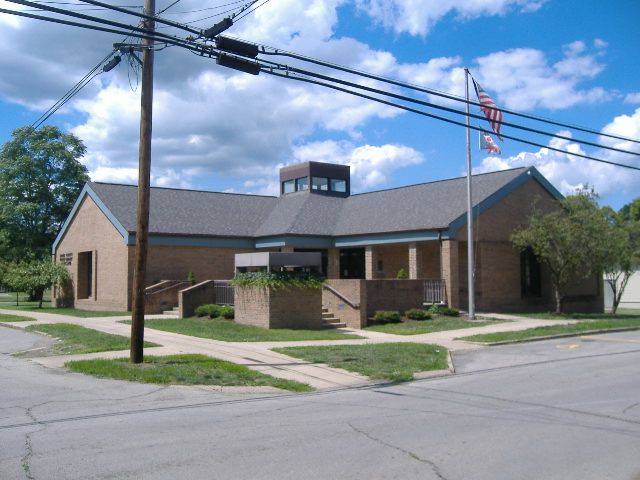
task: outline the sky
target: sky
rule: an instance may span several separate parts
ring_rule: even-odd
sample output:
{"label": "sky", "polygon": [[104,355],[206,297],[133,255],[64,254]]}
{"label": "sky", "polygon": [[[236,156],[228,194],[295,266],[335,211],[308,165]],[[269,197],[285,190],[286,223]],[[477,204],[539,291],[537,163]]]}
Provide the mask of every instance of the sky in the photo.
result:
{"label": "sky", "polygon": [[[598,2],[556,0],[270,0],[234,24],[225,34],[458,96],[464,95],[465,66],[499,107],[615,135],[640,139],[640,28],[640,2],[633,0]],[[272,195],[278,195],[278,167],[311,160],[352,165],[352,192],[365,192],[465,175],[466,153],[464,128],[321,87],[263,74],[254,76],[222,67],[176,46],[156,51],[155,62],[152,163],[152,184],[157,186]],[[123,36],[0,14],[0,144],[10,140],[13,129],[31,124],[106,56]],[[46,122],[81,137],[88,149],[83,161],[94,181],[135,184],[137,180],[140,88],[136,69],[124,61],[112,71],[100,75]],[[472,164],[474,173],[534,165],[565,195],[586,184],[596,189],[601,203],[617,209],[640,195],[640,171],[621,168],[505,139],[499,156],[479,150],[477,134],[472,132]],[[206,29],[247,2],[229,0],[181,0],[162,14],[164,18]],[[504,126],[501,132],[541,144],[640,167],[640,157],[525,132]],[[531,126],[568,137],[640,153],[640,144],[528,121],[505,113],[504,121]],[[68,0],[58,7],[136,25],[137,18]],[[404,94],[399,88],[331,71],[331,75]],[[414,94],[419,99],[457,108],[463,104],[427,94]],[[143,1],[113,2],[140,12]],[[19,10],[34,9],[0,0],[0,8]],[[170,6],[173,0],[156,0],[158,11]],[[184,37],[185,31],[163,27],[162,31]],[[327,73],[325,68],[304,64],[305,69]],[[489,129],[487,121],[473,120],[474,124]]]}

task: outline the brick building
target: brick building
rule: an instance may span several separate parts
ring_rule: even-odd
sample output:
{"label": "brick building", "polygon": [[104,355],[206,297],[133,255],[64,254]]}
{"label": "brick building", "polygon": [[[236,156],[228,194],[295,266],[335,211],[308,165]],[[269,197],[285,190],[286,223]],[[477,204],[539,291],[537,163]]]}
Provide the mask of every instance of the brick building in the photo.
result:
{"label": "brick building", "polygon": [[[163,280],[184,280],[191,271],[197,281],[232,278],[234,254],[257,251],[322,251],[323,268],[334,296],[325,302],[340,309],[361,306],[362,315],[386,298],[389,303],[403,296],[422,296],[424,279],[443,283],[448,304],[464,309],[467,305],[466,224],[466,178],[456,178],[360,194],[351,195],[349,166],[311,162],[280,169],[281,194],[277,197],[159,188],[151,188],[150,239],[147,280],[149,286]],[[533,166],[473,176],[473,197],[475,230],[477,310],[501,311],[547,310],[553,307],[548,271],[531,255],[523,254],[513,248],[509,238],[514,228],[526,222],[534,205],[543,210],[556,208],[561,194]],[[130,310],[135,238],[137,187],[93,182],[86,185],[52,247],[56,260],[67,264],[73,277],[71,300],[77,308]],[[596,276],[576,283],[565,305],[572,310],[599,311],[603,310],[602,280]],[[394,280],[402,268],[410,278],[402,284]]]}

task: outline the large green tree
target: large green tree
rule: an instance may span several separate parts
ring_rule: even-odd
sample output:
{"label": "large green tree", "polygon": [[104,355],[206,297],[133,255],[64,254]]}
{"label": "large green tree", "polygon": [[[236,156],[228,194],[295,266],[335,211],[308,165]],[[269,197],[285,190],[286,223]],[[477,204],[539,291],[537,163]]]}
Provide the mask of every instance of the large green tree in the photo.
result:
{"label": "large green tree", "polygon": [[610,238],[608,244],[609,255],[604,268],[605,281],[610,285],[612,292],[612,313],[615,314],[630,277],[640,266],[640,197],[622,207],[618,213],[607,207],[602,209],[610,224]]}
{"label": "large green tree", "polygon": [[42,308],[44,291],[53,286],[62,286],[64,282],[69,281],[69,273],[65,266],[59,263],[55,263],[50,259],[44,259],[42,260],[19,263],[9,265],[4,274],[4,283],[14,291],[28,293],[31,299],[39,302],[39,308]]}
{"label": "large green tree", "polygon": [[49,254],[51,245],[61,225],[69,213],[84,183],[89,180],[87,169],[78,161],[85,153],[86,149],[81,140],[71,134],[66,134],[51,125],[38,130],[28,127],[19,128],[13,131],[11,140],[4,144],[0,151],[0,258],[12,261],[18,261],[43,258]]}
{"label": "large green tree", "polygon": [[579,191],[574,195],[568,197],[561,202],[558,209],[545,213],[535,210],[529,220],[529,224],[516,230],[512,236],[512,240],[515,246],[522,250],[530,248],[542,264],[546,265],[549,269],[555,302],[555,311],[561,313],[568,286],[573,282],[594,274],[600,275],[609,259],[609,242],[612,231],[604,213],[597,204],[597,195],[588,188]]}

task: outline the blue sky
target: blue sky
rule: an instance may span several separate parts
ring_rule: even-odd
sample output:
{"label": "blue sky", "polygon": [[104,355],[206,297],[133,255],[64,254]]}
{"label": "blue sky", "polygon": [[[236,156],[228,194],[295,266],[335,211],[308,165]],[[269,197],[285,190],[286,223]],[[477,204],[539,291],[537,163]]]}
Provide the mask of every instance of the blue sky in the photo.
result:
{"label": "blue sky", "polygon": [[[636,1],[589,2],[561,0],[423,0],[272,0],[229,29],[228,34],[458,95],[464,91],[463,68],[467,66],[500,107],[640,139],[640,70],[638,63],[640,4]],[[153,181],[156,185],[225,191],[276,194],[278,166],[309,160],[352,164],[355,191],[373,190],[463,175],[465,166],[464,129],[331,91],[265,75],[254,77],[220,67],[176,47],[157,52],[154,114]],[[107,54],[118,36],[0,15],[0,142],[8,140],[13,129],[32,122]],[[96,79],[48,122],[79,135],[89,148],[84,161],[94,180],[136,183],[139,94],[134,70],[124,64]],[[566,194],[585,183],[595,186],[603,203],[618,208],[640,195],[640,172],[612,167],[507,140],[501,143],[502,155],[493,158],[473,148],[473,165],[476,173],[533,164]],[[189,23],[220,10],[193,11],[230,2],[183,0],[166,12],[166,18]],[[615,154],[565,141],[525,135],[526,139],[629,164],[640,165],[637,156]],[[91,11],[129,24],[135,21],[125,15]],[[619,142],[615,146],[639,151],[638,144]],[[599,136],[571,133],[575,137],[600,142]],[[193,23],[205,29],[220,17]],[[25,9],[14,4],[0,1],[2,8]],[[537,125],[556,134],[563,128]],[[171,1],[157,0],[157,9],[165,8]],[[505,120],[520,123],[521,119],[505,116]],[[505,127],[502,132],[523,135]],[[81,4],[64,8],[87,8]]]}

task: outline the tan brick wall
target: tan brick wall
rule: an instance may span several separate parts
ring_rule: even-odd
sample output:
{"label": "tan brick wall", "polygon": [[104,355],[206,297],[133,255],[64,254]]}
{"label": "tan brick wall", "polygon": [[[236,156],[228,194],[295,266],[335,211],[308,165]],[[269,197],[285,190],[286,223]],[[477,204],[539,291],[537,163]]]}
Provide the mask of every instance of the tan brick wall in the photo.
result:
{"label": "tan brick wall", "polygon": [[[100,210],[90,197],[85,197],[73,220],[69,226],[55,253],[57,262],[61,254],[73,253],[73,259],[72,264],[69,268],[72,277],[75,300],[74,304],[76,308],[92,310],[127,310],[129,306],[127,300],[127,248],[121,235]],[[94,283],[92,295],[87,299],[77,299],[78,261],[78,253],[92,251]]]}
{"label": "tan brick wall", "polygon": [[[365,256],[366,279],[395,279],[399,270],[402,268],[409,274],[409,243],[402,244],[377,246],[366,246]],[[382,263],[382,270],[378,270],[380,260]]]}
{"label": "tan brick wall", "polygon": [[366,296],[363,295],[366,281],[357,279],[328,279],[326,283],[332,287],[345,297],[352,303],[359,304],[359,308],[355,308],[350,305],[341,298],[328,290],[323,289],[322,298],[322,304],[332,313],[350,328],[355,328],[359,329],[365,326],[367,318],[366,311]]}
{"label": "tan brick wall", "polygon": [[[476,298],[476,308],[480,311],[542,311],[554,309],[550,278],[548,271],[542,265],[541,272],[542,293],[540,297],[522,297],[520,277],[520,253],[512,247],[510,238],[513,231],[518,227],[526,224],[535,207],[544,213],[559,207],[558,203],[537,181],[530,179],[499,202],[481,214],[474,224],[474,237],[478,242],[475,247],[476,259],[476,277],[475,282]],[[578,281],[574,284],[570,301],[566,303],[568,310],[583,311],[599,311],[602,301],[601,286],[595,277],[584,281]],[[466,225],[457,232],[458,246],[458,308],[468,309]]]}
{"label": "tan brick wall", "polygon": [[447,299],[449,306],[456,308],[460,308],[459,295],[460,288],[459,269],[459,253],[458,242],[455,240],[443,240],[441,245],[442,278],[445,284]]}
{"label": "tan brick wall", "polygon": [[367,317],[372,317],[377,310],[395,310],[402,313],[410,308],[422,308],[423,290],[423,280],[398,280],[388,279],[382,280],[367,281],[365,286],[366,290],[366,307]]}
{"label": "tan brick wall", "polygon": [[269,328],[320,329],[322,324],[322,294],[320,289],[281,289],[275,290],[259,288],[235,287],[235,321],[238,323]]}

